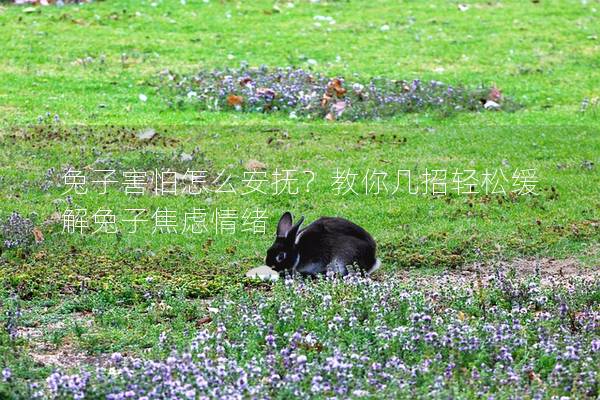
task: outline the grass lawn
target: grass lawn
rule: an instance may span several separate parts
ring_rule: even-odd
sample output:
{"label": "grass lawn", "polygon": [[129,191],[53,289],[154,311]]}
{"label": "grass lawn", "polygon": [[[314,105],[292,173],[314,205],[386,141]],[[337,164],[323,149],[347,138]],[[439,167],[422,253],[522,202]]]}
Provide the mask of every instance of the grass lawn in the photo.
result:
{"label": "grass lawn", "polygon": [[[280,215],[287,210],[310,221],[322,215],[340,215],[361,225],[375,237],[383,267],[376,277],[383,281],[411,269],[416,277],[516,259],[566,259],[592,271],[600,265],[600,3],[596,1],[422,1],[189,1],[185,2],[113,0],[77,5],[38,7],[0,5],[0,221],[6,221],[14,210],[31,219],[43,236],[43,242],[15,249],[0,246],[0,300],[4,329],[0,334],[1,368],[10,367],[13,377],[0,386],[0,397],[17,396],[11,385],[17,379],[45,379],[57,364],[68,368],[107,360],[112,352],[148,357],[164,357],[172,346],[182,350],[199,330],[246,323],[227,314],[205,323],[209,300],[224,293],[243,304],[286,302],[291,293],[244,279],[245,271],[263,263]],[[496,87],[521,107],[515,110],[442,113],[433,109],[381,120],[367,119],[351,122],[288,117],[288,113],[254,113],[200,110],[193,104],[171,108],[160,78],[165,72],[187,74],[241,65],[280,67],[292,66],[334,77],[365,81],[373,77],[442,82],[453,85]],[[208,182],[201,194],[127,195],[123,190],[123,172],[132,171],[204,171]],[[113,210],[119,234],[95,233],[94,223],[81,234],[64,232],[61,214],[68,210],[86,209],[89,217],[100,208]],[[509,311],[516,301],[531,307],[537,299],[504,297],[491,289],[475,306],[448,299],[449,309],[479,318],[494,325],[515,316],[480,314],[482,308],[504,304]],[[578,289],[572,309],[598,313],[598,286]],[[352,337],[366,344],[357,332],[338,343],[321,330],[329,321],[318,319],[307,329],[320,333],[330,350],[348,351]],[[231,346],[258,346],[252,335],[262,335],[278,319],[268,312],[246,339],[231,338]],[[158,209],[176,211],[176,232],[156,232],[152,214]],[[478,194],[457,193],[454,172],[474,171]],[[185,215],[196,209],[206,213],[206,231],[184,231]],[[85,195],[65,185],[64,174],[70,167],[87,176]],[[248,193],[248,172],[255,167],[265,174],[264,192]],[[265,233],[246,232],[252,211],[264,212]],[[354,192],[336,192],[336,176],[355,176]],[[115,170],[115,182],[104,193],[97,170]],[[235,210],[235,233],[214,220]],[[134,234],[129,209],[148,209]],[[550,385],[554,358],[535,371]],[[442,357],[468,369],[477,363],[470,358],[455,360],[445,348]],[[409,310],[435,314],[415,294]],[[383,323],[390,328],[409,319],[406,309]],[[297,319],[277,327],[279,336],[299,329]],[[532,179],[534,194],[519,195],[524,175]],[[432,194],[431,175],[447,172],[436,188],[447,193]],[[427,345],[420,345],[414,366],[429,357]],[[309,300],[293,303],[298,315],[313,306]],[[385,317],[371,313],[365,320],[379,325]],[[287,170],[293,178],[286,188],[279,179]],[[275,298],[252,299],[255,289],[259,296],[274,290]],[[233,351],[241,365],[250,358],[247,353]],[[416,194],[408,193],[407,170],[411,175]],[[169,333],[168,345],[156,346],[163,332]],[[319,296],[333,288],[316,283]],[[553,394],[579,396],[562,387]],[[533,313],[522,320],[537,328]],[[437,327],[442,331],[456,321],[446,320]],[[420,287],[401,284],[402,290],[419,291]],[[390,389],[379,396],[407,394]],[[426,378],[422,387],[433,384],[434,378]],[[462,394],[477,399],[477,391]],[[150,140],[138,135],[152,131]],[[562,299],[549,301],[558,308]]]}

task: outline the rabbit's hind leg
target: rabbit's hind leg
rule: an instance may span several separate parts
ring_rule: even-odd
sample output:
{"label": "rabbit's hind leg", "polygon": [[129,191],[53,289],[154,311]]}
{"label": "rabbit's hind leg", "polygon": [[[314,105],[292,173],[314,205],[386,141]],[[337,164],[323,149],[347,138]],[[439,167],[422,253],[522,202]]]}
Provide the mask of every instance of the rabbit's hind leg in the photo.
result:
{"label": "rabbit's hind leg", "polygon": [[294,271],[302,275],[314,275],[326,272],[327,266],[324,262],[320,261],[314,261],[316,262],[311,262],[298,266]]}
{"label": "rabbit's hind leg", "polygon": [[327,271],[332,271],[337,274],[341,276],[344,276],[348,274],[347,263],[343,260],[338,258],[334,258],[327,266]]}

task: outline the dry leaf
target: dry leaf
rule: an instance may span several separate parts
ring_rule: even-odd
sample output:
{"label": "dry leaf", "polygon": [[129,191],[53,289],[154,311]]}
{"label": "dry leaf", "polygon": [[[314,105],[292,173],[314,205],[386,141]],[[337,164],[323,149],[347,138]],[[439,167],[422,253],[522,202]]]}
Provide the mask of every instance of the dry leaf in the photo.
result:
{"label": "dry leaf", "polygon": [[50,225],[59,223],[62,219],[60,212],[55,211],[45,220],[43,224],[46,225]]}
{"label": "dry leaf", "polygon": [[245,164],[246,171],[247,170],[261,170],[266,168],[266,164],[263,163],[263,162],[253,159],[249,159]]}
{"label": "dry leaf", "polygon": [[38,227],[34,227],[32,232],[36,243],[38,243],[38,244],[44,241],[44,237],[42,232]]}
{"label": "dry leaf", "polygon": [[542,383],[542,381],[538,375],[533,371],[529,371],[528,375],[529,379],[531,382]]}
{"label": "dry leaf", "polygon": [[321,107],[325,108],[328,104],[332,97],[329,94],[325,93],[322,98],[321,101]]}
{"label": "dry leaf", "polygon": [[257,90],[257,94],[260,95],[264,96],[273,97],[273,99],[276,95],[276,92],[269,88],[258,88]]}
{"label": "dry leaf", "polygon": [[238,96],[232,94],[227,97],[227,104],[234,107],[243,104],[243,100],[244,100],[242,96]]}
{"label": "dry leaf", "polygon": [[212,322],[212,317],[208,316],[205,316],[197,321],[196,325],[199,326],[208,323]]}
{"label": "dry leaf", "polygon": [[329,121],[335,121],[335,116],[331,112],[326,115],[325,119]]}
{"label": "dry leaf", "polygon": [[338,97],[342,97],[346,94],[346,89],[342,87],[342,82],[340,79],[336,78],[332,80],[331,80],[328,85],[328,91],[330,91],[334,92],[337,96]]}
{"label": "dry leaf", "polygon": [[490,92],[487,99],[498,103],[500,102],[502,98],[502,94],[500,90],[496,87],[495,86],[490,89]]}
{"label": "dry leaf", "polygon": [[251,78],[249,77],[245,77],[241,79],[240,78],[239,84],[244,87],[245,86],[247,86],[253,82]]}
{"label": "dry leaf", "polygon": [[339,101],[335,103],[333,107],[333,110],[335,113],[336,118],[341,116],[344,111],[346,107],[346,105],[345,101]]}

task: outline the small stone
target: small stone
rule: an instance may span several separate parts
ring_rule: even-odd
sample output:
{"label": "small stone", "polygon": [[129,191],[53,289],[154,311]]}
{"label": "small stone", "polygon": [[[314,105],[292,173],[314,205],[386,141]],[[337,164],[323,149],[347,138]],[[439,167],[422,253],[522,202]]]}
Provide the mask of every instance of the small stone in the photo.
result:
{"label": "small stone", "polygon": [[152,140],[155,136],[156,132],[153,128],[149,128],[142,131],[137,134],[137,138],[141,141],[148,141]]}
{"label": "small stone", "polygon": [[177,181],[184,182],[192,182],[192,176],[188,174],[182,174],[178,172],[175,172],[175,178]]}
{"label": "small stone", "polygon": [[179,158],[181,162],[190,162],[193,160],[193,156],[191,154],[185,153],[181,153]]}
{"label": "small stone", "polygon": [[487,110],[490,110],[497,111],[501,109],[501,105],[494,101],[490,100],[489,100],[484,104],[484,108]]}
{"label": "small stone", "polygon": [[251,278],[256,278],[260,279],[264,281],[271,280],[269,281],[274,281],[279,279],[279,274],[267,266],[260,266],[250,270],[246,273],[246,277]]}

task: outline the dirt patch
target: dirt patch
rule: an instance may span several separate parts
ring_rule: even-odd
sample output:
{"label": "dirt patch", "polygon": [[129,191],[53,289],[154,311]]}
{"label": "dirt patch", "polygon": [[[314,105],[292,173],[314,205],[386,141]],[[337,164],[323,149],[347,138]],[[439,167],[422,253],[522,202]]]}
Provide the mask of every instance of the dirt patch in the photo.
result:
{"label": "dirt patch", "polygon": [[15,143],[24,141],[29,143],[34,147],[42,147],[47,146],[48,142],[92,143],[103,148],[113,149],[117,148],[131,150],[152,146],[173,147],[180,143],[179,139],[170,135],[166,131],[150,128],[138,127],[116,126],[109,125],[105,126],[69,126],[58,124],[40,124],[17,128],[7,131],[0,131],[0,136]]}
{"label": "dirt patch", "polygon": [[405,270],[397,272],[400,278],[415,283],[432,284],[436,286],[451,285],[463,285],[479,281],[485,285],[490,283],[498,271],[505,274],[514,272],[517,278],[532,277],[539,273],[542,285],[554,285],[559,280],[564,281],[573,278],[577,278],[589,281],[598,281],[600,277],[600,266],[591,267],[584,265],[575,258],[569,258],[561,260],[557,260],[550,258],[540,258],[538,259],[516,259],[506,262],[473,263],[458,269],[447,269],[434,274],[424,274],[418,270]]}
{"label": "dirt patch", "polygon": [[58,347],[44,345],[31,348],[28,353],[35,362],[45,366],[52,366],[64,369],[79,367],[84,365],[91,366],[103,366],[107,364],[109,359],[109,355],[95,356],[91,356],[83,352],[74,345],[70,343],[66,343]]}
{"label": "dirt patch", "polygon": [[74,343],[69,335],[65,335],[58,344],[53,344],[48,342],[48,335],[65,329],[71,324],[75,322],[82,326],[92,327],[93,323],[93,319],[84,314],[74,313],[64,317],[66,319],[36,326],[25,326],[17,328],[18,336],[28,341],[28,355],[37,363],[44,366],[49,366],[67,369],[83,365],[98,366],[106,365],[109,355],[91,356],[83,351]]}
{"label": "dirt patch", "polygon": [[509,262],[494,263],[490,263],[483,265],[472,264],[463,268],[465,272],[482,273],[485,275],[494,274],[497,268],[503,271],[507,271],[514,270],[518,277],[528,277],[539,273],[542,279],[546,279],[554,277],[567,278],[575,277],[584,278],[597,278],[600,271],[599,267],[584,266],[581,262],[574,258],[569,258],[560,260],[556,260],[551,258],[543,258],[541,259],[515,259]]}

